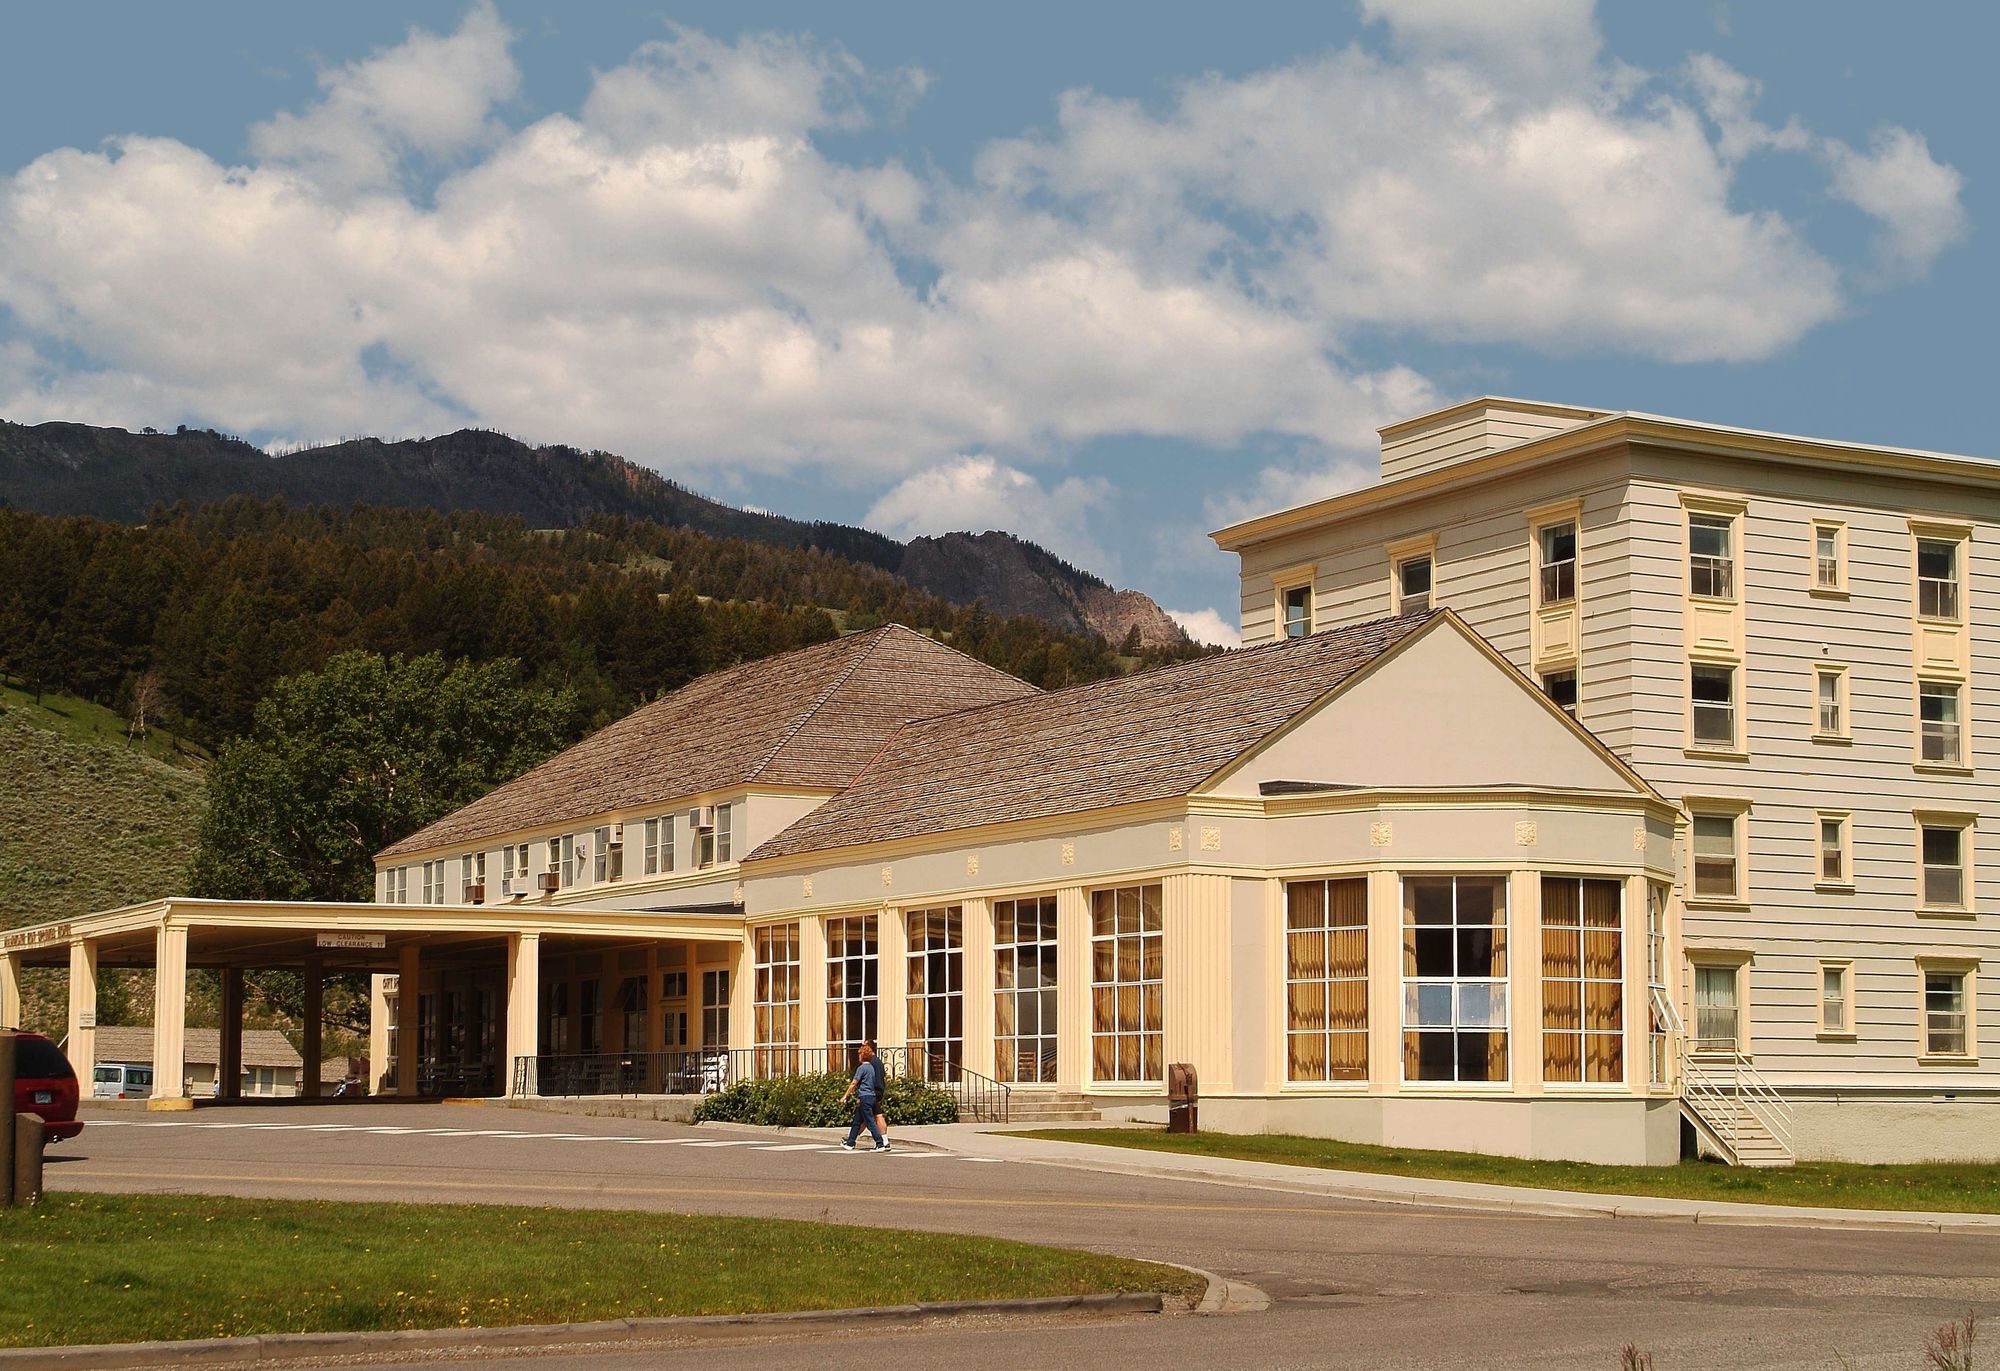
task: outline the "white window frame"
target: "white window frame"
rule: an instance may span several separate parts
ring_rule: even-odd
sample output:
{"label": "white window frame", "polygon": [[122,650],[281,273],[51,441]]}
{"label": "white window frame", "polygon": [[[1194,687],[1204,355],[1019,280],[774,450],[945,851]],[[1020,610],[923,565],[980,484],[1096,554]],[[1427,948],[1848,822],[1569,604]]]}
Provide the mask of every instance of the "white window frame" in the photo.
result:
{"label": "white window frame", "polygon": [[[1685,802],[1689,819],[1688,834],[1688,859],[1685,903],[1692,905],[1742,905],[1747,903],[1747,835],[1750,807],[1746,802],[1716,797],[1689,796]],[[1733,883],[1730,893],[1706,892],[1699,889],[1698,863],[1699,859],[1696,819],[1727,819],[1731,825],[1733,856]]]}
{"label": "white window frame", "polygon": [[[1912,547],[1913,607],[1918,621],[1941,624],[1962,624],[1966,621],[1969,553],[1970,543],[1969,530],[1912,522]],[[1951,574],[1947,577],[1928,577],[1923,574],[1924,547],[1927,543],[1949,547],[1952,559]]]}
{"label": "white window frame", "polygon": [[[1077,969],[1065,966],[1059,939],[1060,905],[1054,893],[1025,895],[992,901],[995,991],[996,1078],[1017,1085],[1055,1084],[1062,1012],[1061,991],[1065,978],[1077,975]],[[1022,950],[1033,949],[1032,961],[1038,978],[1033,986],[1021,983]],[[1032,908],[1036,937],[1021,938],[1021,909]],[[1022,1008],[1032,1002],[1036,1020],[1034,1033],[1022,1032]],[[1022,1045],[1033,1047],[1035,1068],[1032,1075],[1020,1070]],[[1011,1008],[1012,1032],[1004,1032],[1003,1001]],[[1001,937],[1003,913],[1011,929],[1011,937]],[[1055,974],[1052,980],[1045,973],[1053,966]]]}
{"label": "white window frame", "polygon": [[[1732,956],[1718,957],[1696,955],[1690,958],[1689,995],[1692,1008],[1688,1029],[1690,1051],[1699,1054],[1746,1054],[1747,1031],[1746,1012],[1747,1003],[1746,986],[1748,958]],[[1708,978],[1727,979],[1730,994],[1729,1009],[1732,1034],[1727,1038],[1704,1034],[1703,981]]]}
{"label": "white window frame", "polygon": [[716,820],[715,835],[715,865],[723,865],[732,862],[733,844],[733,822],[735,807],[730,803],[725,802],[715,807]]}
{"label": "white window frame", "polygon": [[[1536,525],[1534,531],[1536,570],[1534,581],[1537,606],[1543,608],[1575,604],[1579,595],[1580,565],[1580,519],[1574,515],[1564,515]],[[1549,544],[1551,536],[1564,529],[1569,530],[1570,554],[1567,559],[1551,560]],[[1557,573],[1555,593],[1550,593],[1551,572]],[[1567,570],[1567,592],[1562,588],[1563,570]]]}
{"label": "white window frame", "polygon": [[906,948],[905,1041],[909,1050],[909,1071],[920,1078],[954,1080],[963,1063],[966,1023],[964,910],[959,904],[909,909],[905,914]]}
{"label": "white window frame", "polygon": [[[1437,539],[1435,534],[1424,534],[1391,543],[1386,550],[1390,569],[1391,612],[1397,615],[1414,613],[1436,607],[1441,603],[1438,582]],[[1413,606],[1403,587],[1403,567],[1419,561],[1428,563],[1428,589],[1420,606]]]}
{"label": "white window frame", "polygon": [[[1913,816],[1916,825],[1917,907],[1919,913],[1966,917],[1974,914],[1976,889],[1974,878],[1976,835],[1974,815],[1918,811]],[[1955,832],[1958,837],[1958,860],[1955,867],[1930,863],[1925,852],[1925,836],[1931,830]],[[1954,902],[1936,902],[1931,899],[1930,872],[1956,869],[1958,874],[1959,898]]]}
{"label": "white window frame", "polygon": [[[1818,742],[1850,742],[1852,737],[1852,717],[1848,667],[1842,663],[1814,662],[1813,667],[1812,709],[1813,713],[1813,741]],[[1828,719],[1828,702],[1825,687],[1830,680],[1835,688],[1831,705],[1834,717]]]}
{"label": "white window frame", "polygon": [[871,912],[827,918],[823,925],[823,939],[826,949],[826,1038],[830,1069],[845,1070],[855,1050],[865,1041],[879,1039],[881,942],[879,917]]}
{"label": "white window frame", "polygon": [[467,891],[470,886],[477,884],[483,888],[486,882],[486,853],[482,851],[476,853],[464,854],[461,858],[460,898],[462,903],[470,903]]}
{"label": "white window frame", "polygon": [[[1278,626],[1278,638],[1286,640],[1307,637],[1313,633],[1313,589],[1310,582],[1299,582],[1280,587],[1277,592]],[[1299,613],[1294,617],[1294,600],[1296,596]]]}
{"label": "white window frame", "polygon": [[[1580,707],[1580,674],[1575,666],[1566,666],[1541,673],[1541,683],[1544,696],[1573,719],[1577,718]],[[1567,677],[1570,681],[1572,700],[1566,704],[1559,700],[1550,686],[1559,677]]]}
{"label": "white window frame", "polygon": [[[1415,925],[1409,883],[1419,879],[1447,879],[1452,881],[1454,957],[1454,974],[1448,977],[1417,975],[1399,966],[1401,1008],[1399,1013],[1397,1050],[1400,1079],[1406,1087],[1487,1090],[1506,1089],[1521,1070],[1518,1058],[1522,1047],[1513,1031],[1511,981],[1518,958],[1513,942],[1511,883],[1503,874],[1438,872],[1399,878],[1397,922],[1405,937],[1421,925]],[[1411,1033],[1448,1032],[1455,1038],[1463,1032],[1499,1033],[1506,1040],[1507,1074],[1499,1081],[1458,1078],[1456,1049],[1452,1079],[1419,1077],[1410,1074],[1406,1036]],[[1460,928],[1490,927],[1499,930],[1505,948],[1506,968],[1499,974],[1457,975],[1457,933]],[[1496,881],[1499,917],[1492,925],[1471,925],[1459,923],[1458,881]],[[1425,1023],[1424,991],[1449,988],[1451,999],[1451,1023]],[[1488,1007],[1487,1023],[1468,1022],[1462,988],[1483,987]],[[1539,951],[1531,955],[1539,976]],[[1540,1034],[1534,1036],[1534,1051],[1540,1052]]]}
{"label": "white window frame", "polygon": [[[1845,598],[1849,593],[1847,527],[1843,521],[1817,517],[1810,524],[1808,554],[1808,590],[1816,597]],[[1823,537],[1831,538],[1832,545],[1831,556],[1823,555],[1820,544]],[[1831,578],[1826,577],[1830,568]]]}
{"label": "white window frame", "polygon": [[[1740,597],[1740,543],[1741,513],[1690,505],[1685,511],[1688,546],[1686,569],[1689,598],[1717,603],[1736,604]],[[1721,553],[1698,553],[1695,549],[1695,531],[1697,527],[1708,529],[1720,528],[1724,535],[1725,550]],[[1706,576],[1709,589],[1700,589],[1697,584]]]}
{"label": "white window frame", "polygon": [[[1688,751],[1739,756],[1743,752],[1742,683],[1743,669],[1739,664],[1695,658],[1689,661],[1687,672]],[[1729,698],[1726,706],[1697,701],[1694,684],[1696,672],[1725,672],[1729,687]],[[1726,708],[1729,725],[1728,741],[1701,738],[1697,724],[1701,711],[1706,710],[1712,715],[1718,708]]]}
{"label": "white window frame", "polygon": [[802,924],[797,919],[752,927],[752,1034],[756,1066],[761,1075],[768,1066],[782,1072],[796,1069],[800,1060],[804,1027],[803,1001]]}
{"label": "white window frame", "polygon": [[[1977,987],[1980,964],[1976,958],[1919,955],[1917,959],[1918,1058],[1919,1064],[1935,1064],[1961,1067],[1977,1064],[1979,1057]],[[1954,978],[1958,983],[1958,1010],[1933,1009],[1930,981],[1933,976]],[[1949,1015],[1959,1020],[1958,1031],[1961,1036],[1961,1051],[1937,1048],[1933,1035],[1938,1026],[1933,1014]]]}
{"label": "white window frame", "polygon": [[[1817,1006],[1817,1036],[1826,1039],[1853,1039],[1857,1037],[1855,1018],[1854,972],[1852,959],[1820,959],[1816,967],[1815,999]],[[1830,976],[1838,981],[1841,993],[1837,999],[1826,994]],[[1828,1012],[1828,1004],[1840,1005],[1840,1018],[1836,1023]]]}
{"label": "white window frame", "polygon": [[[1850,890],[1854,888],[1854,861],[1852,847],[1852,819],[1850,813],[1843,811],[1818,811],[1815,816],[1813,854],[1815,887],[1823,889]],[[1827,851],[1826,830],[1829,825],[1835,828],[1838,842],[1834,848],[1840,869],[1838,873],[1830,875],[1825,871]]]}
{"label": "white window frame", "polygon": [[[1281,1007],[1281,1028],[1285,1036],[1285,1080],[1286,1086],[1365,1087],[1372,1075],[1369,1047],[1373,1015],[1366,1001],[1369,982],[1367,880],[1364,874],[1287,881],[1284,886],[1285,910],[1285,999]],[[1362,964],[1360,976],[1333,974],[1332,946],[1335,935],[1352,931],[1352,924],[1334,924],[1330,886],[1359,883],[1362,894],[1361,925]],[[1364,1019],[1359,1028],[1334,1028],[1332,1005],[1335,986],[1361,984],[1364,998]],[[1319,1027],[1300,1029],[1292,1018],[1292,996],[1302,989],[1322,996],[1325,1019]],[[1296,887],[1322,887],[1318,921],[1310,924],[1295,923],[1291,898]],[[1362,1068],[1359,1075],[1335,1072],[1334,1038],[1360,1038]],[[1314,1076],[1299,1073],[1292,1048],[1293,1039],[1321,1039],[1321,1072]],[[1320,951],[1320,974],[1306,977],[1295,973],[1293,955],[1296,939],[1317,943]]]}
{"label": "white window frame", "polygon": [[[1096,889],[1089,892],[1092,924],[1090,1071],[1093,1082],[1123,1086],[1164,1083],[1166,1075],[1164,1042],[1165,994],[1164,883],[1143,882],[1133,885]],[[1101,993],[1108,993],[1112,1003],[1111,1028],[1099,1029],[1096,1001]],[[1128,1025],[1120,1016],[1120,1002],[1128,990],[1136,995],[1137,1021]],[[1127,978],[1120,953],[1128,942],[1134,946],[1137,976]],[[1125,1072],[1122,1049],[1127,1042],[1137,1042],[1135,1074]],[[1099,1074],[1097,1063],[1099,1045],[1110,1043],[1111,1074]],[[1110,948],[1111,980],[1100,979],[1097,969],[1104,959],[1099,949]],[[1126,929],[1123,913],[1128,897],[1137,910],[1137,927]],[[1111,906],[1111,928],[1107,931],[1099,926],[1100,907],[1108,899]],[[1159,1004],[1159,1029],[1148,1028],[1147,1004]],[[1148,968],[1149,952],[1158,949],[1157,963]]]}
{"label": "white window frame", "polygon": [[[1964,682],[1945,678],[1923,677],[1916,682],[1914,706],[1916,729],[1916,766],[1921,769],[1963,772],[1971,769],[1966,701],[1969,693]],[[1940,720],[1935,730],[1925,715],[1926,698],[1950,698],[1951,721]],[[1937,756],[1931,756],[1933,737],[1937,740]]]}

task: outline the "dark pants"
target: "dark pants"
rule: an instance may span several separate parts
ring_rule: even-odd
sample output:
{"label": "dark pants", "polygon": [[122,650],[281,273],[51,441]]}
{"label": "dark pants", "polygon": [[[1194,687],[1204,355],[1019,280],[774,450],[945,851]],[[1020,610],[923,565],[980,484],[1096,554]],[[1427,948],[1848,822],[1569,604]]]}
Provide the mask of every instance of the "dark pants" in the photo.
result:
{"label": "dark pants", "polygon": [[850,1145],[854,1144],[861,1131],[865,1128],[872,1136],[876,1145],[880,1146],[886,1141],[874,1122],[879,1102],[874,1095],[861,1094],[856,1097],[855,1112],[846,1141]]}

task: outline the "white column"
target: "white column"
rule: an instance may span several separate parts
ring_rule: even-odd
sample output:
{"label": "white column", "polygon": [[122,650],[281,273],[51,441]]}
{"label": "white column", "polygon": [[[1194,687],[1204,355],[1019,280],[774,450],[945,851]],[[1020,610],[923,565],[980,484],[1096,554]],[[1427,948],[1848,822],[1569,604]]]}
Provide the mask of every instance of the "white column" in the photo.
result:
{"label": "white column", "polygon": [[67,1054],[81,1081],[89,1082],[96,1061],[96,1035],[98,946],[95,940],[79,939],[71,942],[67,1034]]}
{"label": "white column", "polygon": [[0,954],[0,1026],[19,1026],[25,1019],[20,977],[20,959],[18,953]]}
{"label": "white column", "polygon": [[240,968],[230,967],[221,971],[220,1034],[218,1070],[219,1097],[235,1101],[241,1097],[244,972]]}
{"label": "white column", "polygon": [[539,991],[539,932],[522,932],[507,935],[507,958],[506,1060],[503,1064],[507,1093],[532,1095],[538,1092],[534,1058],[538,1055]]}
{"label": "white column", "polygon": [[152,1100],[185,1100],[185,1034],[187,959],[189,930],[184,926],[163,921],[156,933],[156,980],[154,1046],[154,1088]]}
{"label": "white column", "polygon": [[302,1055],[304,1059],[299,1093],[303,1098],[314,1099],[320,1097],[323,1050],[324,966],[316,956],[305,960],[301,973],[304,996],[304,1021],[302,1025]]}
{"label": "white column", "polygon": [[413,941],[401,947],[397,994],[397,1039],[396,1092],[400,1097],[413,1098],[418,1094],[419,1056],[419,1013],[421,974],[421,946]]}

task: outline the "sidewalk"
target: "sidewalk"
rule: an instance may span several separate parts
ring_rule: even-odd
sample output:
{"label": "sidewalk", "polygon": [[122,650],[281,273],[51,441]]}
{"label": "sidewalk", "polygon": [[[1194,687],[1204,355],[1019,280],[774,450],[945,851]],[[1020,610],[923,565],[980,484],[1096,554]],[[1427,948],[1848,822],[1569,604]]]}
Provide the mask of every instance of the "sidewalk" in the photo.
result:
{"label": "sidewalk", "polygon": [[1375,1203],[1546,1216],[1657,1219],[1709,1224],[1923,1231],[2000,1235],[2000,1215],[1801,1207],[1515,1187],[1410,1176],[1329,1170],[1291,1165],[1018,1137],[1003,1128],[978,1125],[905,1126],[897,1131],[897,1141],[918,1142],[961,1155],[1126,1175],[1221,1184]]}

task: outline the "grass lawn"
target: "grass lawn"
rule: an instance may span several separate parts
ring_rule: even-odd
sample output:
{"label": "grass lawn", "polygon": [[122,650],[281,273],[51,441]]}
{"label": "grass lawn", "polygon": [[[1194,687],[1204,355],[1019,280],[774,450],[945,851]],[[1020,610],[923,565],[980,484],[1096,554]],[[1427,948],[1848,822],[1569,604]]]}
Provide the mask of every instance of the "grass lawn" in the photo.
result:
{"label": "grass lawn", "polygon": [[868,1306],[951,1299],[1039,1297],[1100,1292],[1150,1291],[1199,1297],[1201,1280],[1172,1267],[998,1240],[774,1220],[503,1207],[281,1202],[194,1196],[57,1195],[32,1210],[0,1210],[0,1345],[42,1346],[290,1332],[478,1326]]}
{"label": "grass lawn", "polygon": [[1869,1165],[1815,1162],[1784,1169],[1746,1169],[1705,1162],[1685,1162],[1669,1167],[1612,1166],[1560,1161],[1531,1161],[1469,1153],[1400,1149],[1284,1135],[1169,1134],[1156,1129],[1051,1129],[1023,1131],[1020,1136],[1333,1169],[1551,1189],[1737,1202],[1872,1209],[2000,1212],[2000,1164]]}

